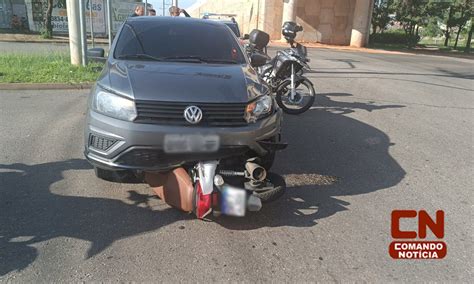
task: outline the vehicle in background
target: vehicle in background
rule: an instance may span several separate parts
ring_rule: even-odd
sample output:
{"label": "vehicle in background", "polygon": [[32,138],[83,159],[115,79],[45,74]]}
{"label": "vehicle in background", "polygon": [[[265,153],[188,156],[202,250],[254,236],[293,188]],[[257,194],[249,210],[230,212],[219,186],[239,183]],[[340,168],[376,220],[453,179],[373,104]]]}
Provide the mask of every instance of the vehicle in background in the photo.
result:
{"label": "vehicle in background", "polygon": [[[307,57],[307,51],[306,47],[295,41],[297,33],[303,30],[303,27],[294,22],[286,22],[282,28],[282,34],[290,45],[290,48],[283,50],[279,50],[274,58],[268,57],[268,61],[266,65],[258,68],[258,72],[261,78],[270,86],[278,104],[287,114],[300,114],[308,110],[313,105],[315,98],[315,91],[312,82],[304,76],[304,71],[310,71],[309,60]],[[266,48],[271,37],[266,33],[255,28],[248,37],[250,41],[245,47],[248,54],[260,53],[267,56]]]}
{"label": "vehicle in background", "polygon": [[240,29],[238,24],[236,20],[235,21],[236,14],[228,14],[208,13],[204,13],[203,17],[202,18],[221,22],[228,26],[233,32],[236,36],[238,38],[242,37],[241,36]]}

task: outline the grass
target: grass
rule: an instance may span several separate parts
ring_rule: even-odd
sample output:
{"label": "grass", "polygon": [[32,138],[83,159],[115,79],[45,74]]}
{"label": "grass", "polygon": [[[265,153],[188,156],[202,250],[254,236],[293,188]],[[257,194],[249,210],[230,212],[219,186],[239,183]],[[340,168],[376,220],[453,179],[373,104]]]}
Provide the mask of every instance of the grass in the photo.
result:
{"label": "grass", "polygon": [[92,63],[85,67],[71,65],[69,56],[60,54],[48,55],[31,55],[9,54],[0,54],[0,83],[68,83],[72,84],[79,83],[87,83],[94,82],[98,77],[103,65],[102,63]]}

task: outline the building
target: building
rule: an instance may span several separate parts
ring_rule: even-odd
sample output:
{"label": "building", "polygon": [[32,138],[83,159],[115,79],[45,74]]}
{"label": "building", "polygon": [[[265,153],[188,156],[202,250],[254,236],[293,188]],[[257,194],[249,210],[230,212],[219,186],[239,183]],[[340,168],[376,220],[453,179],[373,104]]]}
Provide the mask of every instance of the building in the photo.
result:
{"label": "building", "polygon": [[[25,29],[35,32],[41,32],[44,26],[44,20],[47,7],[47,0],[0,0],[0,28],[7,29],[13,28],[12,21],[15,15],[20,19],[24,20]],[[94,30],[94,34],[103,35],[107,34],[106,7],[106,0],[85,0],[86,12],[86,28],[90,33],[91,27],[91,21]],[[113,29],[115,32],[118,28],[132,12],[137,2],[141,2],[141,0],[112,0],[112,17]],[[53,7],[52,18],[53,32],[56,34],[68,34],[68,23],[66,5],[67,0],[53,0]]]}
{"label": "building", "polygon": [[340,45],[349,45],[359,47],[366,46],[368,41],[373,5],[374,0],[201,0],[187,10],[193,17],[201,17],[206,13],[221,13],[236,14],[241,29],[245,34],[256,28],[263,30],[270,34],[272,40],[281,40],[281,25],[287,21],[296,21],[303,26],[304,30],[297,39],[301,41]]}
{"label": "building", "polygon": [[26,21],[27,17],[26,9],[25,5],[24,0],[0,0],[0,28],[5,29],[9,29],[10,27],[11,29],[12,19],[15,14],[19,19],[24,18]]}

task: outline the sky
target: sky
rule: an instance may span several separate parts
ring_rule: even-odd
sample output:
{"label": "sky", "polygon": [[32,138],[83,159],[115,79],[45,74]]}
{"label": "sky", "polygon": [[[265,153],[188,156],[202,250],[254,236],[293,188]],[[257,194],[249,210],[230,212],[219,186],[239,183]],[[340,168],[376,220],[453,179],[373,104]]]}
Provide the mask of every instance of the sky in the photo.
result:
{"label": "sky", "polygon": [[[161,8],[162,6],[163,0],[148,0],[148,3],[152,4],[156,11],[159,16],[162,12]],[[189,7],[196,2],[198,1],[196,0],[178,0],[178,3],[179,7],[185,9]],[[172,1],[170,0],[165,0],[166,4],[169,5]]]}

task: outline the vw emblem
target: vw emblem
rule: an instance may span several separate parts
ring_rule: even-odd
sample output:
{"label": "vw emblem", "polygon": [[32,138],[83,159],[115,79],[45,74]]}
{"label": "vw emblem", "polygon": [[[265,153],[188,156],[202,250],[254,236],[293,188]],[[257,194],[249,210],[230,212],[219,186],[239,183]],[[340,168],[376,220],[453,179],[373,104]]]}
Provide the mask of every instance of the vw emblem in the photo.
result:
{"label": "vw emblem", "polygon": [[196,106],[188,106],[184,111],[184,117],[186,120],[187,121],[192,124],[196,124],[200,122],[202,119],[203,115],[201,109]]}

